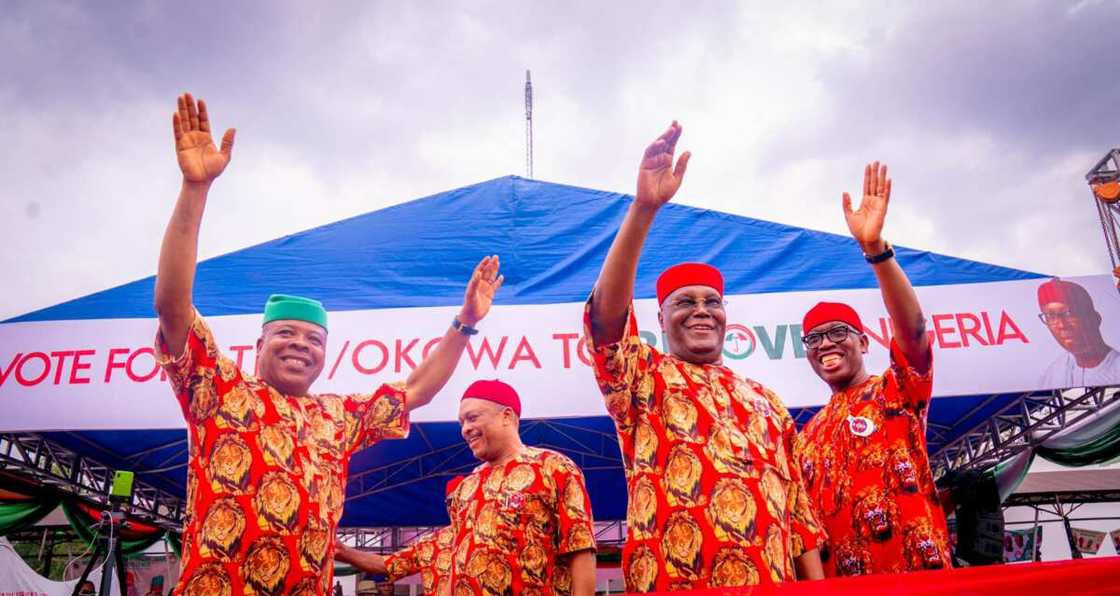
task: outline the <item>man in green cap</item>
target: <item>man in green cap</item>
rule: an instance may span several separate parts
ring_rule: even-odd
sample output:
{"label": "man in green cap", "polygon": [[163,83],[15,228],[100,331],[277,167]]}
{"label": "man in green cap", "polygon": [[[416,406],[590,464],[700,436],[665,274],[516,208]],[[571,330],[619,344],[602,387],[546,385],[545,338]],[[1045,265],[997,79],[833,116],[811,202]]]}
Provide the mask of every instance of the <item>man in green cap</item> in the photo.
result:
{"label": "man in green cap", "polygon": [[408,431],[408,412],[429,402],[451,376],[477,323],[487,314],[502,280],[496,255],[482,259],[468,283],[463,306],[439,344],[405,381],[382,385],[371,394],[313,395],[308,391],[323,369],[328,332],[326,311],[318,300],[278,294],[268,298],[256,353],[256,376],[246,375],[221,352],[209,328],[192,304],[198,233],[210,185],[229,164],[235,131],[227,130],[218,149],[212,140],[206,104],[187,95],[180,97],[172,122],[183,183],[161,250],[154,300],[160,324],[156,342],[157,358],[166,371],[186,419],[190,444],[180,580],[173,593],[228,596],[245,593],[326,594],[332,585],[334,534],[343,508],[345,479],[351,454],[382,439],[404,437]]}

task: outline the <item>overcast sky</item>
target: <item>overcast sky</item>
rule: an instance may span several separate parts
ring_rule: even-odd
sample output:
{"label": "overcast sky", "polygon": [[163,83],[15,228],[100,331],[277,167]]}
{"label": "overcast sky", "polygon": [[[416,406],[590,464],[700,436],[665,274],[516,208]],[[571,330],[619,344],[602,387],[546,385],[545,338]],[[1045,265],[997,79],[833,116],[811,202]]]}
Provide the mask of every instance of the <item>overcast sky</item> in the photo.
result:
{"label": "overcast sky", "polygon": [[159,242],[180,184],[169,123],[176,95],[186,89],[207,100],[215,128],[239,128],[233,161],[211,193],[200,245],[201,259],[418,197],[508,174],[524,175],[523,85],[525,68],[533,69],[537,179],[630,193],[642,149],[675,117],[685,126],[680,146],[694,154],[677,202],[844,234],[839,193],[860,188],[863,163],[878,158],[890,164],[895,182],[885,236],[898,244],[1061,276],[1106,273],[1110,266],[1084,173],[1110,148],[1120,144],[1116,55],[1120,1],[826,3],[776,7],[775,3],[525,2],[434,3],[312,2],[8,2],[0,15],[0,137],[6,150],[0,164],[2,319],[155,273]]}

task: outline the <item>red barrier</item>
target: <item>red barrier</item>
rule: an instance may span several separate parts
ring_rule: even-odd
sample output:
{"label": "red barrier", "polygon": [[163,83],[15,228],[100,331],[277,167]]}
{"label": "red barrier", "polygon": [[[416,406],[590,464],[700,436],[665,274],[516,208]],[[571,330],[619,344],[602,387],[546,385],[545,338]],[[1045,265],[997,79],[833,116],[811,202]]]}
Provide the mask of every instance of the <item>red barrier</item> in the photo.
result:
{"label": "red barrier", "polygon": [[894,575],[881,575],[831,579],[820,581],[790,583],[779,586],[718,590],[695,591],[694,594],[737,594],[753,596],[783,596],[826,595],[863,596],[871,594],[904,594],[908,596],[945,595],[976,596],[1023,594],[1043,594],[1049,596],[1088,595],[1120,595],[1120,555],[1079,560],[977,567]]}

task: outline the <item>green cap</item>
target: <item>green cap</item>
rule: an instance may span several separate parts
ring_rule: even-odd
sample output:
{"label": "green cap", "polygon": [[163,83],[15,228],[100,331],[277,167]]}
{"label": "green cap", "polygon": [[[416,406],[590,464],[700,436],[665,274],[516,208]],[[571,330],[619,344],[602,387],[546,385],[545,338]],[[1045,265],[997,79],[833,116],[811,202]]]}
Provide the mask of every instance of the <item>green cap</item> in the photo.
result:
{"label": "green cap", "polygon": [[321,326],[325,331],[327,328],[327,314],[321,302],[311,299],[297,296],[278,294],[269,296],[265,306],[263,324],[278,320],[297,320],[309,322]]}

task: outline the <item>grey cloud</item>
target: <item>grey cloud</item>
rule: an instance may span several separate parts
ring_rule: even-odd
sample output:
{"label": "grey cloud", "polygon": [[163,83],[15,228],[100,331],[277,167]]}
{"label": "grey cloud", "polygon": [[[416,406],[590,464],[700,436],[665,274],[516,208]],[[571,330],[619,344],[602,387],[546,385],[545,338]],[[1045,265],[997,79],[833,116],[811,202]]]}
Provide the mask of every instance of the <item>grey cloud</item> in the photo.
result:
{"label": "grey cloud", "polygon": [[[696,153],[680,202],[839,231],[837,192],[857,185],[860,160],[881,155],[899,167],[898,222],[917,222],[895,234],[921,240],[921,247],[1038,270],[1083,273],[1099,270],[1099,256],[1079,261],[1075,254],[1098,250],[1079,174],[1110,144],[1106,118],[1117,92],[1113,79],[1088,74],[1106,63],[1101,32],[1117,30],[1116,3],[1089,4],[1069,17],[1064,6],[1014,3],[979,17],[973,5],[871,9],[866,5],[766,7],[697,2],[686,7],[643,2],[309,3],[293,1],[264,3],[6,3],[0,36],[10,50],[0,56],[0,134],[17,149],[3,159],[0,234],[26,248],[25,255],[0,254],[0,264],[15,287],[28,288],[0,314],[9,316],[149,274],[177,185],[168,122],[176,94],[187,89],[209,100],[215,128],[238,127],[238,144],[231,169],[215,189],[215,205],[203,228],[204,257],[402,200],[521,170],[521,88],[524,68],[533,68],[538,96],[538,177],[560,182],[629,192],[640,149],[674,116],[686,124],[685,146]],[[1075,248],[1054,253],[1035,246],[1040,221],[1050,221],[1049,233],[1079,238]],[[1071,201],[1062,217],[1037,218],[1055,207],[1054,195]],[[803,205],[790,206],[790,172],[800,181]],[[959,143],[972,160],[953,154]],[[1033,186],[1019,192],[1011,182]]]}

